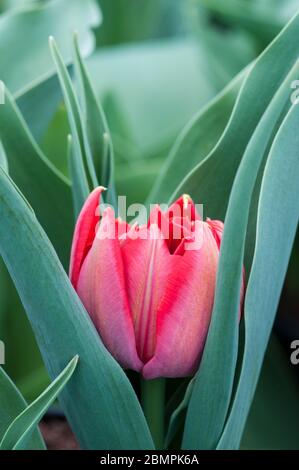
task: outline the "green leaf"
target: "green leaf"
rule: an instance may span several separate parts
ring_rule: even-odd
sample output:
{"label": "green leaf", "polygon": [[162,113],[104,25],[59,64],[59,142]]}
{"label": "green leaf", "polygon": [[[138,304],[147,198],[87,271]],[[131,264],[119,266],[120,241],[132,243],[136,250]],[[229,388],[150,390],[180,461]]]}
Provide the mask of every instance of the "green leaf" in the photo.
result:
{"label": "green leaf", "polygon": [[208,8],[212,13],[220,15],[223,18],[227,20],[232,24],[238,27],[243,27],[250,32],[257,38],[259,38],[266,43],[271,40],[277,35],[284,25],[284,20],[278,15],[278,9],[265,6],[262,2],[250,2],[239,0],[227,0],[223,1],[211,0],[199,0],[199,3]]}
{"label": "green leaf", "polygon": [[[285,108],[290,104],[290,85],[293,79],[298,76],[299,67],[295,57],[293,67],[278,89],[258,125],[247,147],[234,183],[225,220],[225,227],[221,246],[214,305],[212,319],[206,344],[199,372],[200,379],[195,382],[194,390],[189,404],[183,446],[189,448],[215,448],[223,428],[231,397],[238,350],[238,318],[242,265],[249,210],[256,179],[265,154]],[[299,27],[299,17],[298,15],[285,31],[260,58],[249,75],[243,87],[244,94],[247,86],[256,77],[256,69],[262,68],[271,53],[282,44],[289,31],[295,32]],[[203,433],[198,427],[199,422],[207,423]],[[261,98],[261,86],[258,87],[256,99]],[[239,103],[243,97],[241,92]],[[214,346],[221,344],[221,348]]]}
{"label": "green leaf", "polygon": [[75,356],[66,367],[44,392],[40,396],[15,418],[6,431],[0,443],[0,450],[23,450],[28,448],[28,443],[33,431],[45,413],[63,389],[72,376],[78,363],[78,356]]}
{"label": "green leaf", "polygon": [[34,216],[18,193],[5,173],[0,169],[0,251],[14,281],[33,328],[46,365],[52,379],[56,377],[70,357],[78,354],[80,358],[80,365],[72,381],[68,383],[60,397],[64,410],[82,448],[93,449],[153,449],[153,443],[138,400],[125,374],[103,345],[83,306],[71,285],[48,239]]}
{"label": "green leaf", "polygon": [[0,166],[6,171],[8,171],[8,167],[6,155],[2,144],[0,140]]}
{"label": "green leaf", "polygon": [[[7,428],[10,424],[16,417],[20,413],[25,409],[27,405],[24,399],[14,384],[1,367],[0,368],[0,398],[1,402],[0,423],[0,438],[2,439],[5,432]],[[42,437],[38,429],[34,429],[29,439],[27,448],[41,450],[45,449],[45,445],[43,441]]]}
{"label": "green leaf", "polygon": [[148,198],[149,202],[154,203],[168,201],[175,190],[185,176],[198,164],[204,159],[215,146],[222,134],[226,126],[230,116],[238,93],[241,85],[246,75],[246,71],[237,76],[229,85],[206,106],[196,114],[182,131],[172,149]]}
{"label": "green leaf", "polygon": [[[71,32],[77,29],[82,40],[81,45],[86,53],[90,52],[94,42],[91,27],[99,24],[101,20],[100,10],[94,0],[71,0],[56,0],[37,4],[31,4],[8,12],[0,16],[0,40],[2,51],[0,58],[0,74],[1,78],[13,94],[19,93],[41,77],[48,76],[54,69],[48,48],[48,39],[49,35],[55,35],[60,44],[64,60],[69,63],[71,56]],[[15,69],[11,65],[12,56],[18,67],[18,74]]]}
{"label": "green leaf", "polygon": [[81,206],[82,207],[91,190],[98,185],[97,177],[94,166],[85,127],[82,122],[81,112],[77,98],[69,75],[67,69],[59,52],[57,46],[53,37],[50,37],[49,43],[53,58],[56,66],[59,79],[63,94],[68,115],[69,123],[72,135],[72,156],[76,161],[75,165],[79,174],[80,190],[79,194],[83,195]]}
{"label": "green leaf", "polygon": [[193,390],[194,382],[194,377],[188,385],[183,399],[179,405],[172,414],[170,420],[165,440],[165,449],[170,445],[176,434],[181,425],[184,423],[186,410],[188,406],[191,395]]}
{"label": "green leaf", "polygon": [[[3,340],[6,346],[6,352],[5,369],[7,373],[12,379],[26,400],[30,402],[49,385],[49,377],[46,371],[31,327],[17,292],[8,272],[2,261],[1,266],[2,275],[1,280],[1,290],[6,293],[7,299],[1,293],[1,304],[3,311],[3,321],[5,328],[0,330],[0,336]],[[5,304],[2,304],[6,300]]]}
{"label": "green leaf", "polygon": [[61,99],[61,91],[56,74],[52,74],[46,77],[43,77],[40,81],[31,83],[31,85],[20,93],[15,94],[14,97],[19,108],[34,138],[39,142],[40,142],[56,110]]}
{"label": "green leaf", "polygon": [[[229,22],[224,21],[216,15],[212,14],[216,21],[211,21],[211,14],[209,10],[200,6],[194,6],[194,12],[197,12],[197,20],[195,26],[196,37],[205,54],[205,73],[217,91],[221,91],[225,85],[229,82],[243,69],[256,58],[257,52],[257,43],[256,38],[251,36],[244,30],[238,27],[230,26]],[[226,29],[224,35],[223,25]]]}
{"label": "green leaf", "polygon": [[297,105],[293,105],[283,122],[274,140],[265,169],[261,189],[258,212],[256,244],[253,263],[248,283],[244,309],[246,331],[244,355],[240,377],[232,409],[218,446],[220,448],[238,448],[241,440],[242,434],[253,397],[273,323],[299,219],[299,201],[297,196],[299,175],[299,165],[298,152],[299,138],[298,129],[299,109]]}
{"label": "green leaf", "polygon": [[75,151],[73,143],[72,135],[68,134],[68,140],[67,149],[69,168],[69,173],[71,178],[72,184],[72,191],[74,212],[76,216],[79,214],[83,204],[89,194],[87,186],[87,182],[82,174],[82,170],[81,161],[78,157],[78,152]]}
{"label": "green leaf", "polygon": [[[227,127],[215,147],[185,178],[170,199],[174,200],[182,194],[186,193],[191,195],[196,202],[203,202],[206,215],[212,218],[224,219],[228,201],[235,175],[247,145],[256,126],[278,87],[298,57],[298,50],[296,46],[296,38],[299,33],[299,21],[297,15],[277,37],[252,66],[243,84]],[[273,66],[277,61],[277,57],[281,57],[278,68]],[[267,71],[272,70],[271,75]]]}
{"label": "green leaf", "polygon": [[106,202],[115,206],[116,202],[116,198],[114,184],[114,162],[113,147],[107,122],[103,109],[97,99],[88,74],[81,57],[77,36],[75,34],[74,39],[75,65],[77,75],[81,84],[83,101],[84,115],[84,124],[94,164],[97,177],[101,185],[107,187],[107,193],[105,193],[105,198]]}
{"label": "green leaf", "polygon": [[67,115],[64,104],[60,103],[56,110],[46,131],[44,134],[40,144],[42,150],[47,157],[62,174],[68,178],[69,178],[69,165],[67,152],[68,142],[68,137],[70,130]]}
{"label": "green leaf", "polygon": [[6,89],[5,98],[5,104],[0,106],[0,136],[7,158],[10,175],[33,208],[39,221],[45,229],[65,267],[68,267],[70,250],[73,228],[73,212],[70,186],[68,182],[45,157],[33,139],[13,99]]}

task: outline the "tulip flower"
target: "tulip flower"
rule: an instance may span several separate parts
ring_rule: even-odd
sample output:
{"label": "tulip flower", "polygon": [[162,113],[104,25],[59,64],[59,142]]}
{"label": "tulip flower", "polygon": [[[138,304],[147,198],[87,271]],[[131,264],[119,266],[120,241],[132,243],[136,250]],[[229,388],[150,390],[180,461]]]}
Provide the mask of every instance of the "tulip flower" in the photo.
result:
{"label": "tulip flower", "polygon": [[212,314],[220,243],[224,224],[215,220],[202,221],[197,212],[195,205],[189,196],[182,196],[164,213],[157,205],[152,211],[147,225],[130,225],[115,217],[112,209],[108,207],[100,215],[98,210],[101,193],[104,188],[98,187],[90,194],[79,216],[75,229],[72,247],[70,269],[70,279],[92,320],[105,346],[122,366],[140,372],[146,380],[161,377],[181,377],[193,375],[198,368],[204,347]]}

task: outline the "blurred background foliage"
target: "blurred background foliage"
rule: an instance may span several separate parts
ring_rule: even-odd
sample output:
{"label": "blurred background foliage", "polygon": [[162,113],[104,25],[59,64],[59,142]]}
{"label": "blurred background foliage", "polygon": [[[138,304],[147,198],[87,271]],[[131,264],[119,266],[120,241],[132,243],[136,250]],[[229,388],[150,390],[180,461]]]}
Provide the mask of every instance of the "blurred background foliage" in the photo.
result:
{"label": "blurred background foliage", "polygon": [[[97,94],[101,101],[111,130],[116,157],[116,182],[118,193],[127,195],[129,202],[141,202],[145,200],[173,143],[187,122],[228,84],[230,80],[259,54],[277,34],[299,7],[299,0],[58,0],[0,0],[0,76],[16,99],[30,129],[47,157],[68,178],[67,146],[68,122],[53,64],[48,47],[48,35],[54,35],[71,71],[71,32],[79,30],[80,45]],[[258,388],[243,441],[243,448],[299,448],[297,425],[299,414],[299,394],[298,373],[289,360],[289,345],[291,340],[299,337],[298,296],[299,240],[297,236],[290,263],[273,336],[269,346]],[[48,379],[33,336],[19,299],[3,264],[0,266],[0,337],[6,344],[6,370],[28,400],[32,400],[46,385]]]}

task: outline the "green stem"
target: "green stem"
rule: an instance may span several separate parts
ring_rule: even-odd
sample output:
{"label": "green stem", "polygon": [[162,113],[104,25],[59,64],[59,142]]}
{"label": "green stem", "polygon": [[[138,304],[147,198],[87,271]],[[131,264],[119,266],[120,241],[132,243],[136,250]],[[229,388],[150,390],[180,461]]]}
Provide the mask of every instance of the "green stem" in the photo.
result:
{"label": "green stem", "polygon": [[142,405],[145,416],[154,441],[155,445],[157,449],[163,449],[164,441],[164,418],[165,386],[165,379],[160,377],[159,379],[149,380],[142,380],[142,385],[141,389],[142,397]]}

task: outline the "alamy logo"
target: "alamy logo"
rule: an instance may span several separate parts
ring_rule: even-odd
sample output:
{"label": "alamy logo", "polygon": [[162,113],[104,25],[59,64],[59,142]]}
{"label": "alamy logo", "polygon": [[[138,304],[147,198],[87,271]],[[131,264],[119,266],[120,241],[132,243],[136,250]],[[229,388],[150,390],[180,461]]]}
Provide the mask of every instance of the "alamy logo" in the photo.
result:
{"label": "alamy logo", "polygon": [[5,363],[5,346],[3,341],[0,341],[0,365],[4,365]]}
{"label": "alamy logo", "polygon": [[293,365],[298,365],[299,363],[299,340],[293,340],[290,346],[290,347],[293,351],[290,356],[290,360]]}

